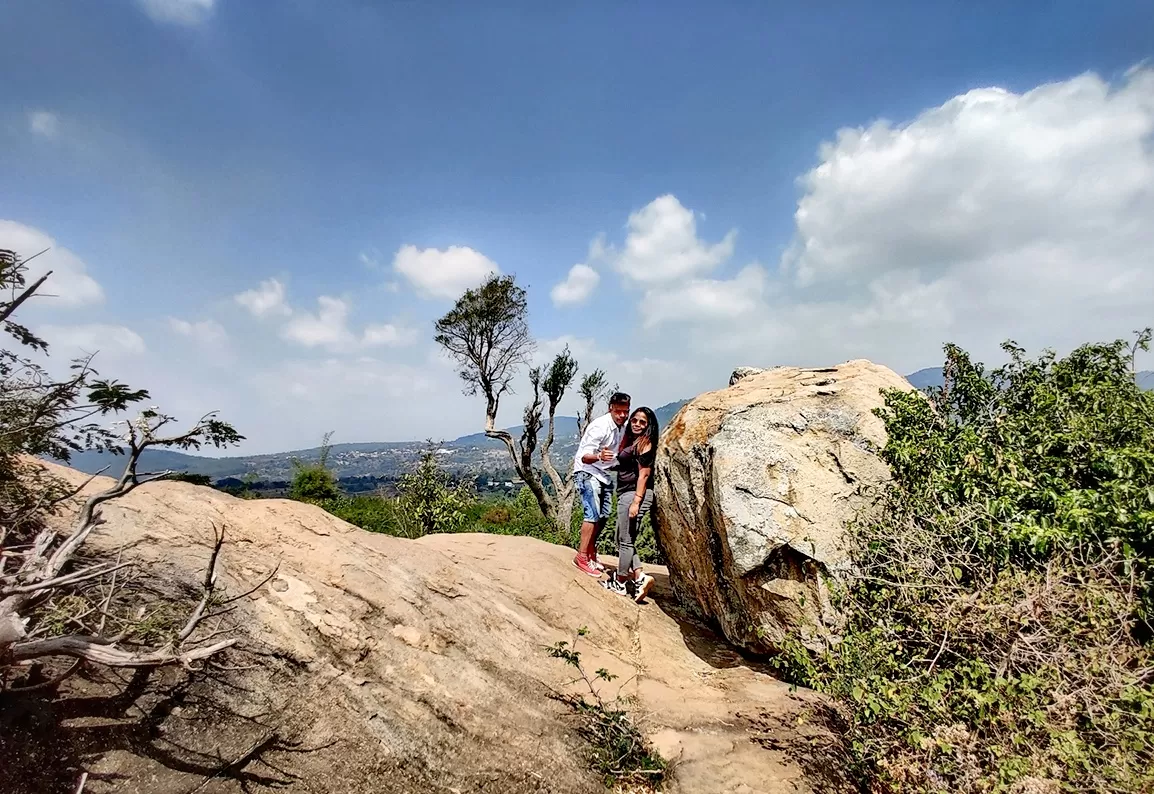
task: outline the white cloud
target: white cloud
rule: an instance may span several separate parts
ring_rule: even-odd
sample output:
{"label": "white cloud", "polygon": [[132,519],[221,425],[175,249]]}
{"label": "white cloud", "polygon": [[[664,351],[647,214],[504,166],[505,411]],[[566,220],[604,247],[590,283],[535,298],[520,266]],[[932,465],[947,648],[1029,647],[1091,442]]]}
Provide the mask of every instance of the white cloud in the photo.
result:
{"label": "white cloud", "polygon": [[[633,398],[633,406],[647,405],[654,408],[669,402],[692,395],[687,393],[687,374],[683,360],[661,358],[627,349],[620,351],[605,349],[593,338],[565,335],[540,341],[534,359],[534,365],[547,365],[552,358],[567,347],[580,366],[578,377],[563,404],[563,412],[575,416],[583,407],[576,388],[581,376],[599,368],[604,371],[609,384],[616,384]],[[517,400],[511,399],[506,409],[511,416]],[[599,405],[596,410],[603,413],[607,406]],[[518,389],[521,394],[527,393],[528,389]]]}
{"label": "white cloud", "polygon": [[276,278],[263,281],[257,288],[243,292],[234,296],[235,301],[246,308],[256,317],[285,316],[291,314],[291,310],[286,301],[286,291],[284,285]]}
{"label": "white cloud", "polygon": [[452,246],[444,250],[430,248],[421,250],[412,245],[404,245],[396,252],[393,265],[396,272],[407,280],[423,297],[455,299],[466,290],[478,285],[491,274],[497,274],[501,272],[497,265],[482,254],[469,247]]}
{"label": "white cloud", "polygon": [[[753,265],[731,278],[701,274],[725,256],[705,257],[706,246],[685,231],[663,237],[696,241],[668,248],[694,252],[683,260],[699,265],[660,269],[664,282],[647,284],[639,306],[642,338],[650,355],[681,357],[687,374],[685,388],[719,386],[734,365],[829,364],[861,356],[905,372],[941,361],[941,344],[954,341],[988,362],[1003,360],[997,344],[1009,337],[1035,352],[1047,346],[1063,352],[1082,342],[1115,339],[1154,322],[1154,155],[1154,69],[1134,69],[1113,85],[1091,74],[1017,93],[998,88],[976,89],[928,109],[905,123],[880,122],[842,131],[820,149],[819,163],[802,177],[794,237],[775,274]],[[686,228],[686,213],[670,202],[653,228]],[[635,214],[629,236],[649,240],[663,235],[642,233]],[[678,333],[645,333],[676,324]],[[639,251],[667,250],[653,244]]]}
{"label": "white cloud", "polygon": [[368,356],[361,356],[352,359],[330,358],[317,361],[287,361],[276,371],[266,375],[266,383],[306,401],[323,403],[335,398],[346,401],[352,398],[372,399],[391,398],[406,398],[421,394],[431,394],[437,391],[436,384],[418,370]]}
{"label": "white cloud", "polygon": [[[1091,262],[1107,269],[1111,277],[1133,265],[1134,242],[1151,239],[1154,171],[1149,139],[1154,126],[1154,72],[1139,69],[1114,88],[1092,73],[1018,94],[999,88],[977,89],[956,97],[900,126],[881,120],[866,128],[844,129],[820,150],[821,163],[801,179],[805,192],[796,212],[797,236],[784,263],[800,285],[836,283],[858,285],[886,272],[919,267],[931,279],[966,270],[969,275],[987,275],[996,258],[1019,274],[1029,272],[1044,282],[1077,281],[1102,287],[1102,272],[1091,272]],[[1076,253],[1075,273],[1055,271],[1053,253]],[[1125,251],[1119,251],[1118,234],[1126,240]]]}
{"label": "white cloud", "polygon": [[71,357],[99,353],[102,358],[117,358],[142,354],[147,349],[144,341],[138,334],[125,326],[108,324],[86,324],[84,325],[44,325],[36,329],[50,345],[50,352],[55,356],[64,356]]}
{"label": "white cloud", "polygon": [[766,288],[766,273],[760,265],[749,265],[731,279],[692,279],[673,285],[647,291],[641,302],[640,309],[644,327],[650,328],[666,323],[688,324],[721,321],[728,323],[739,321],[762,309]]}
{"label": "white cloud", "polygon": [[[104,295],[101,286],[87,274],[87,265],[69,249],[57,246],[55,240],[40,230],[14,221],[0,219],[0,248],[6,248],[14,251],[28,261],[27,282],[31,283],[49,271],[53,273],[37,294],[45,297],[37,299],[37,305],[49,307],[74,307],[102,302]],[[50,249],[39,256],[31,257],[46,249]]]}
{"label": "white cloud", "polygon": [[600,280],[600,276],[597,271],[583,263],[574,265],[569,271],[566,279],[553,287],[550,294],[555,306],[566,306],[579,305],[587,301],[596,288]]}
{"label": "white cloud", "polygon": [[417,330],[391,323],[369,325],[364,329],[361,340],[362,345],[366,347],[401,347],[413,344],[417,338]]}
{"label": "white cloud", "polygon": [[206,347],[220,347],[228,342],[228,334],[221,324],[212,320],[207,320],[196,322],[191,322],[175,318],[169,318],[169,326],[173,331],[182,336],[189,338]]}
{"label": "white cloud", "polygon": [[732,256],[736,234],[732,229],[719,243],[709,244],[697,237],[696,218],[694,212],[684,207],[674,195],[665,195],[659,197],[642,209],[631,214],[628,221],[629,232],[622,251],[615,258],[615,267],[627,281],[646,286],[668,283],[709,273]]}
{"label": "white cloud", "polygon": [[28,112],[28,126],[30,131],[35,134],[48,138],[55,138],[59,133],[59,116],[54,112],[42,110]]}
{"label": "white cloud", "polygon": [[318,310],[314,313],[297,310],[281,329],[281,337],[309,348],[320,347],[336,352],[354,352],[360,348],[387,347],[399,348],[413,344],[417,338],[417,330],[395,323],[368,324],[358,336],[350,329],[348,321],[350,306],[345,300],[328,296],[320,296],[318,300]]}
{"label": "white cloud", "polygon": [[282,337],[308,347],[322,346],[333,349],[347,348],[356,342],[347,325],[348,305],[344,300],[322,295],[318,300],[318,310],[315,314],[297,311],[281,330]]}
{"label": "white cloud", "polygon": [[189,25],[197,25],[207,20],[212,14],[216,4],[216,0],[137,0],[138,4],[145,13],[156,22]]}

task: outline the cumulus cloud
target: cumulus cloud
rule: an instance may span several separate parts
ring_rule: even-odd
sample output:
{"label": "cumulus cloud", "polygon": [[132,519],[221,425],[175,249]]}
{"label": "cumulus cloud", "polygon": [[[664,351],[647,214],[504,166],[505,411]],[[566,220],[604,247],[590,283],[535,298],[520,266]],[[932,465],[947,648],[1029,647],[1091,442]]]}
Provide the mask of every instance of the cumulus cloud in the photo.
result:
{"label": "cumulus cloud", "polygon": [[401,347],[413,344],[417,338],[417,333],[415,329],[391,323],[384,324],[373,324],[366,326],[362,334],[361,342],[364,347]]}
{"label": "cumulus cloud", "polygon": [[[864,356],[905,372],[940,361],[942,343],[954,340],[986,360],[1001,360],[997,344],[1009,337],[1035,351],[1047,346],[1062,351],[1086,341],[1118,338],[1154,321],[1154,167],[1154,70],[1138,67],[1113,84],[1091,73],[1017,93],[997,87],[968,91],[901,123],[881,121],[839,132],[820,148],[818,164],[801,177],[794,234],[775,274],[752,265],[731,278],[692,273],[647,286],[639,307],[643,330],[678,324],[677,345],[687,359],[687,371],[710,372],[713,382],[737,364],[826,364]],[[653,349],[676,349],[668,335],[656,335]]]}
{"label": "cumulus cloud", "polygon": [[286,291],[284,285],[278,280],[274,278],[263,281],[257,288],[243,292],[234,296],[235,301],[257,317],[287,316],[291,314],[291,309],[286,301]]}
{"label": "cumulus cloud", "polygon": [[212,320],[207,320],[196,322],[192,322],[176,318],[169,318],[169,326],[173,331],[182,336],[193,340],[199,344],[208,347],[218,347],[227,343],[229,335],[221,324]]}
{"label": "cumulus cloud", "polygon": [[501,273],[497,265],[481,253],[469,247],[453,246],[443,250],[431,248],[420,249],[412,245],[404,245],[396,253],[393,264],[395,272],[404,278],[423,296],[433,298],[455,299],[466,290],[480,284],[488,275]]}
{"label": "cumulus cloud", "polygon": [[192,26],[200,24],[212,16],[217,0],[136,0],[139,7],[153,20],[160,23],[168,23]]}
{"label": "cumulus cloud", "polygon": [[81,356],[99,353],[102,358],[117,358],[142,354],[147,348],[141,336],[125,326],[107,324],[57,325],[43,325],[36,329],[50,345],[50,352],[57,356]]}
{"label": "cumulus cloud", "polygon": [[697,237],[697,216],[673,195],[662,195],[643,208],[631,214],[628,220],[628,233],[623,249],[615,258],[615,267],[626,281],[645,286],[665,284],[703,275],[712,271],[732,256],[737,232],[730,230],[720,242],[710,244]]}
{"label": "cumulus cloud", "polygon": [[[44,296],[36,305],[74,307],[103,302],[104,296],[102,288],[87,272],[87,265],[68,248],[56,246],[56,241],[41,230],[14,221],[0,219],[0,246],[14,251],[29,262],[26,276],[29,284],[51,270],[52,274],[38,293]],[[33,259],[32,256],[49,249]]]}
{"label": "cumulus cloud", "polygon": [[57,114],[53,112],[44,110],[36,110],[28,113],[28,125],[29,131],[37,135],[47,138],[55,138],[59,133],[59,118]]}
{"label": "cumulus cloud", "polygon": [[282,337],[308,347],[322,346],[334,349],[350,346],[356,342],[347,325],[348,305],[344,300],[322,295],[318,300],[318,309],[316,313],[296,312],[281,330]]}
{"label": "cumulus cloud", "polygon": [[1001,88],[976,89],[929,109],[904,125],[881,121],[866,127],[843,130],[820,150],[820,163],[800,180],[804,190],[796,212],[796,235],[782,262],[783,271],[800,290],[798,296],[837,296],[850,305],[843,318],[857,330],[901,325],[909,331],[934,329],[988,348],[998,339],[1011,336],[1026,344],[1062,347],[1101,337],[1111,338],[1150,322],[1154,313],[1154,259],[1154,112],[1154,70],[1138,68],[1113,85],[1090,73],[1018,94]]}
{"label": "cumulus cloud", "polygon": [[555,285],[552,289],[550,295],[555,306],[570,306],[584,304],[592,294],[600,281],[600,276],[596,270],[586,264],[582,263],[573,266],[569,271],[565,280]]}
{"label": "cumulus cloud", "polygon": [[729,323],[740,321],[762,309],[766,288],[766,273],[761,266],[755,264],[745,267],[732,279],[691,279],[675,284],[647,291],[640,305],[643,326],[650,328],[666,323],[675,324],[690,324],[722,321]]}
{"label": "cumulus cloud", "polygon": [[[1104,283],[1090,268],[1092,262],[1125,272],[1131,265],[1109,240],[1121,232],[1128,240],[1149,239],[1151,210],[1154,164],[1149,143],[1154,126],[1154,71],[1136,70],[1114,88],[1092,73],[1018,94],[999,88],[976,89],[923,112],[905,125],[879,121],[867,127],[840,130],[835,141],[822,145],[819,165],[800,180],[805,192],[796,211],[797,237],[784,262],[800,286],[837,282],[859,284],[886,272],[921,267],[928,277],[940,277],[960,269],[986,274],[995,259],[1018,253],[1016,272],[1029,271],[1047,281],[1070,278]],[[1083,274],[1055,272],[1054,252],[1077,252]]]}
{"label": "cumulus cloud", "polygon": [[318,300],[317,312],[295,311],[279,332],[283,338],[309,348],[321,347],[329,350],[350,352],[362,348],[385,347],[403,347],[413,344],[417,338],[416,330],[397,323],[368,324],[359,335],[353,332],[348,321],[350,306],[346,300],[322,295]]}

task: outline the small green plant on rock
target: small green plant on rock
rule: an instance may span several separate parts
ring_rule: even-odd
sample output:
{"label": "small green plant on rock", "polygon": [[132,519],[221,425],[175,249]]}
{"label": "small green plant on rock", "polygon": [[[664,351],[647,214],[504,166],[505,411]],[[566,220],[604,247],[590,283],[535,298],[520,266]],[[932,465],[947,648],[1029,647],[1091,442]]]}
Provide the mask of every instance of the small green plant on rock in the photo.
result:
{"label": "small green plant on rock", "polygon": [[606,701],[598,690],[597,682],[609,683],[618,678],[603,667],[590,675],[581,663],[581,655],[577,648],[580,638],[587,635],[588,630],[581,626],[572,643],[561,641],[546,648],[550,657],[559,659],[576,670],[579,676],[569,683],[583,682],[589,694],[555,694],[556,698],[570,706],[580,718],[579,734],[590,744],[590,762],[593,769],[603,776],[607,788],[627,786],[638,786],[657,791],[668,775],[666,764],[650,747],[618,696]]}

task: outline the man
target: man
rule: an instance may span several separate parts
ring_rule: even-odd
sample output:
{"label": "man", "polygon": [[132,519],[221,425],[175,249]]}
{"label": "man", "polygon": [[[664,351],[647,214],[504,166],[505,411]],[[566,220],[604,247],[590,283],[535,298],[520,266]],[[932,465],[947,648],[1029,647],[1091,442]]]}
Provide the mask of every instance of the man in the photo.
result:
{"label": "man", "polygon": [[574,459],[574,476],[583,511],[583,519],[578,550],[573,562],[581,571],[591,576],[600,576],[602,569],[597,560],[596,546],[597,536],[610,516],[612,497],[612,476],[609,471],[616,465],[617,451],[624,433],[624,426],[630,411],[630,395],[618,392],[609,399],[609,412],[590,423],[583,434]]}

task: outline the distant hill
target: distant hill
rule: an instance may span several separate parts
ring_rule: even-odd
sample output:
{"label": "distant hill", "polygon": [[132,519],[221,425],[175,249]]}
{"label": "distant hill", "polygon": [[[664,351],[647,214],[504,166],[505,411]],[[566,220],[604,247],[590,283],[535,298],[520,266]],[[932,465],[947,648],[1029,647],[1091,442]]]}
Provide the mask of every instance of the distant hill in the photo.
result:
{"label": "distant hill", "polygon": [[[321,447],[260,455],[218,457],[187,454],[168,450],[145,450],[138,467],[140,471],[181,471],[209,476],[215,480],[252,476],[260,480],[286,480],[292,478],[294,458],[307,462],[319,460]],[[339,477],[374,476],[398,476],[410,470],[425,448],[425,441],[379,442],[334,444],[329,450],[329,466]],[[478,433],[464,436],[442,444],[444,468],[456,473],[473,475],[507,473],[510,468],[503,442]],[[578,442],[576,417],[563,416],[556,419],[553,458],[558,463],[574,456]],[[123,456],[87,451],[73,455],[70,466],[91,475],[107,467],[110,473],[118,474],[123,465]],[[675,414],[687,401],[677,401],[655,409],[660,427],[665,427]],[[520,438],[524,426],[507,428],[514,437]]]}
{"label": "distant hill", "polygon": [[[263,481],[289,480],[293,476],[293,459],[309,462],[319,459],[320,447],[261,455],[218,457],[186,454],[167,450],[149,450],[141,457],[140,471],[174,470],[206,475],[214,479],[253,477]],[[412,469],[425,447],[423,440],[406,442],[346,443],[332,445],[329,456],[329,467],[340,477],[397,477]],[[442,466],[456,474],[509,476],[510,467],[503,443],[478,432],[442,443]],[[577,418],[568,416],[556,418],[556,436],[553,449],[554,462],[560,463],[572,457],[577,447]],[[106,467],[115,474],[123,464],[123,457],[94,452],[84,452],[73,455],[70,466],[81,471],[95,473]],[[908,375],[907,379],[915,388],[924,389],[943,385],[943,377],[941,368],[924,368]],[[680,400],[654,409],[660,428],[666,428],[674,416],[689,400]],[[1154,371],[1143,371],[1136,374],[1137,383],[1144,389],[1154,390]],[[523,431],[523,425],[507,429],[517,439]]]}

